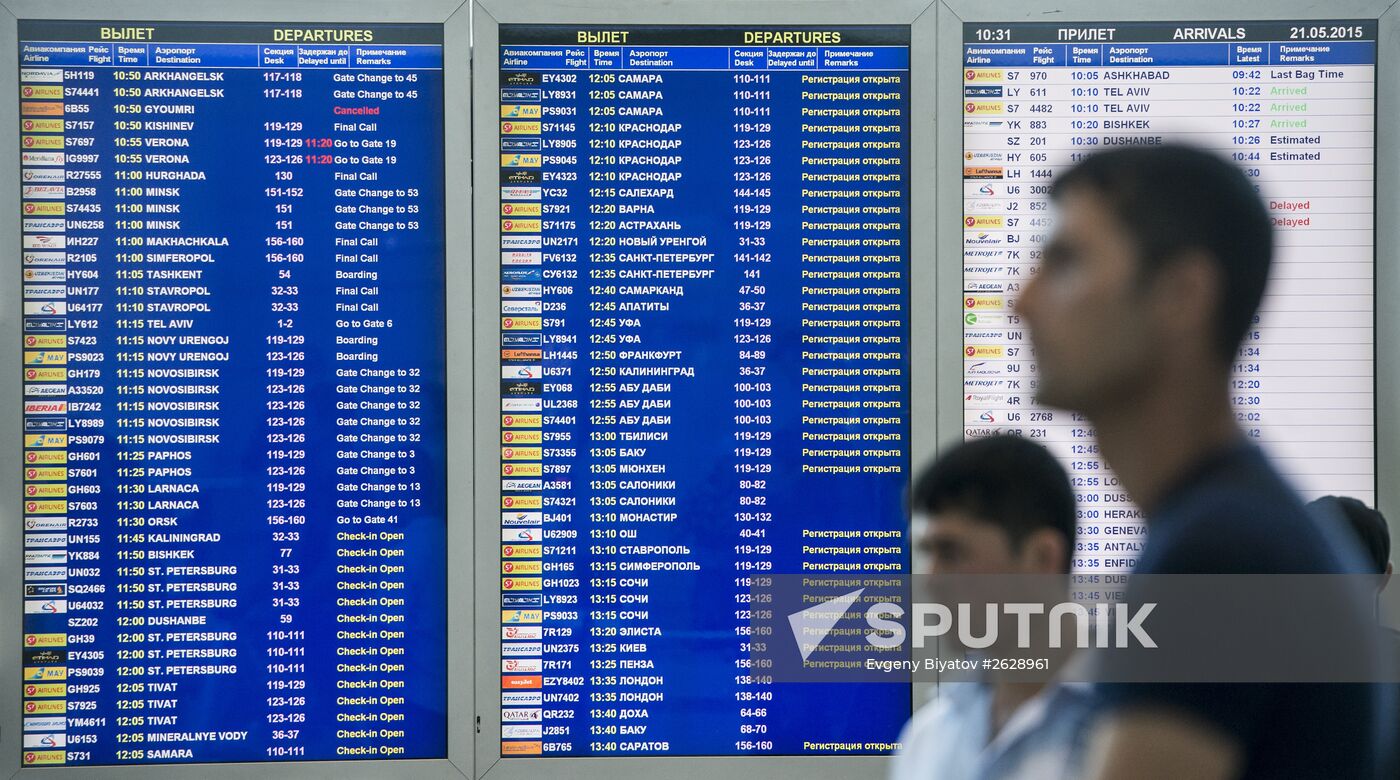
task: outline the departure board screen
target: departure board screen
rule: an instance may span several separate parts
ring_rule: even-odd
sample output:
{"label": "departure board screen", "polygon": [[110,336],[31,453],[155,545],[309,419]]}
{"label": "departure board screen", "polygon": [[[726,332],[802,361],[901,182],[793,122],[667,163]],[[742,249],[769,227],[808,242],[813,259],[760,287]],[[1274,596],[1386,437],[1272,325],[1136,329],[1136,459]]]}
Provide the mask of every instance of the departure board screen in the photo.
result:
{"label": "departure board screen", "polygon": [[22,235],[16,237],[23,294],[24,627],[5,640],[23,643],[23,765],[90,765],[435,757],[446,753],[444,251],[441,26],[19,22]]}
{"label": "departure board screen", "polygon": [[502,756],[815,754],[889,752],[910,709],[909,686],[787,684],[750,667],[752,578],[774,573],[906,571],[904,499],[909,463],[909,27],[577,27],[504,25],[499,50],[500,234],[500,270],[501,654]]}
{"label": "departure board screen", "polygon": [[1182,141],[1231,158],[1255,184],[1273,220],[1276,249],[1271,281],[1256,321],[1234,359],[1231,396],[1241,428],[1264,447],[1307,499],[1332,492],[1374,503],[1374,194],[1376,25],[1375,21],[1037,24],[967,24],[963,51],[964,201],[964,431],[969,438],[1008,430],[1036,438],[1061,458],[1073,482],[1080,512],[1073,568],[1082,573],[1130,571],[1146,534],[1140,513],[1099,456],[1092,428],[1081,415],[1034,405],[1035,367],[1024,325],[1014,310],[1015,298],[1038,264],[1040,243],[1049,235],[1048,186],[1058,172],[1095,151]]}

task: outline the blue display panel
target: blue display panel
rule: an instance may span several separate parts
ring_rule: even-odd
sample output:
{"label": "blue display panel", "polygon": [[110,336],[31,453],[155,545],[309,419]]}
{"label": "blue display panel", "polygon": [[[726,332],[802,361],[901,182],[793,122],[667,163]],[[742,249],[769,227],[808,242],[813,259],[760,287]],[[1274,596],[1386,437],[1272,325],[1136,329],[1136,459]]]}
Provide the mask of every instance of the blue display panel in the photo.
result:
{"label": "blue display panel", "polygon": [[73,765],[439,757],[446,753],[444,250],[441,26],[23,22],[19,24],[21,147],[23,317],[25,590],[23,643],[23,765]]}
{"label": "blue display panel", "polygon": [[775,574],[906,572],[910,405],[909,27],[895,26],[824,28],[501,26],[499,55],[500,247],[501,317],[501,756],[848,754],[889,752],[911,708],[908,685],[782,684],[750,664],[754,641],[793,642],[792,636],[758,639],[751,634],[753,580]]}

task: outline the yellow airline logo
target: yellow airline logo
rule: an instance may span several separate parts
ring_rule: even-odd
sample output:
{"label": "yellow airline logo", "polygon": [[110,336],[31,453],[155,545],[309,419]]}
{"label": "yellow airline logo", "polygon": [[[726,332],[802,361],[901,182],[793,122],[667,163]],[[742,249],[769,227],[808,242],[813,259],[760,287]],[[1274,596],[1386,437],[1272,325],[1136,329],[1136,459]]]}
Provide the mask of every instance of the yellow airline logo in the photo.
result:
{"label": "yellow airline logo", "polygon": [[24,202],[21,207],[22,215],[27,216],[62,216],[65,212],[65,207],[63,202]]}
{"label": "yellow airline logo", "polygon": [[62,714],[66,712],[66,700],[48,700],[46,701],[26,701],[23,706],[23,712],[27,715],[58,714]]}
{"label": "yellow airline logo", "polygon": [[502,432],[502,444],[514,445],[531,444],[542,444],[542,432],[538,430],[522,430],[520,431],[508,430]]}
{"label": "yellow airline logo", "polygon": [[990,295],[966,295],[964,301],[965,309],[999,309],[1004,308],[1004,300],[1002,296]]}
{"label": "yellow airline logo", "polygon": [[502,548],[502,558],[541,558],[541,544],[505,544]]}
{"label": "yellow airline logo", "polygon": [[964,107],[965,114],[970,115],[996,115],[1004,113],[1004,106],[1003,102],[970,100],[965,102]]}
{"label": "yellow airline logo", "polygon": [[505,153],[501,155],[501,167],[532,167],[536,168],[541,167],[542,163],[541,155],[534,153]]}
{"label": "yellow airline logo", "polygon": [[520,609],[513,610],[503,610],[501,617],[502,624],[537,624],[542,622],[542,610]]}
{"label": "yellow airline logo", "polygon": [[26,634],[24,638],[24,645],[26,648],[49,647],[66,646],[66,633],[35,633],[33,634]]}
{"label": "yellow airline logo", "polygon": [[524,202],[518,203],[506,202],[501,204],[501,216],[516,217],[541,216],[542,212],[542,204],[537,202]]}
{"label": "yellow airline logo", "polygon": [[67,463],[67,455],[66,450],[54,450],[50,451],[29,451],[24,453],[24,460],[26,464],[42,464],[63,463]]}
{"label": "yellow airline logo", "polygon": [[540,317],[503,317],[501,323],[502,330],[540,330],[542,326],[542,322]]}
{"label": "yellow airline logo", "polygon": [[24,471],[24,480],[29,481],[60,480],[66,480],[67,474],[67,467],[27,467]]}
{"label": "yellow airline logo", "polygon": [[48,349],[57,348],[61,349],[66,347],[66,336],[62,335],[46,335],[26,334],[23,339],[24,348],[41,348]]}
{"label": "yellow airline logo", "polygon": [[537,219],[503,219],[501,222],[501,231],[504,233],[528,233],[532,232],[536,233],[541,232],[541,220]]}
{"label": "yellow airline logo", "polygon": [[502,135],[539,135],[541,132],[541,123],[537,121],[501,121],[501,131]]}
{"label": "yellow airline logo", "polygon": [[31,681],[37,682],[40,681],[67,680],[67,667],[49,666],[45,667],[25,667],[23,671],[23,678],[26,682]]}
{"label": "yellow airline logo", "polygon": [[542,463],[502,463],[502,476],[507,477],[537,477],[542,476]]}
{"label": "yellow airline logo", "polygon": [[501,741],[501,756],[529,756],[542,755],[542,742],[538,741]]}
{"label": "yellow airline logo", "polygon": [[966,69],[964,73],[965,82],[1000,82],[1004,80],[1004,75],[1002,70],[992,69]]}
{"label": "yellow airline logo", "polygon": [[23,752],[23,765],[59,765],[65,763],[66,755],[65,750],[47,750],[39,751],[27,750]]}
{"label": "yellow airline logo", "polygon": [[24,696],[27,698],[50,698],[60,696],[65,696],[67,692],[67,684],[61,682],[57,683],[29,683],[24,686]]}
{"label": "yellow airline logo", "polygon": [[25,99],[58,99],[63,97],[63,87],[60,85],[25,85],[21,87],[21,97]]}
{"label": "yellow airline logo", "polygon": [[44,434],[26,434],[24,445],[27,448],[42,448],[67,447],[67,434],[58,434],[46,433]]}
{"label": "yellow airline logo", "polygon": [[66,350],[28,350],[24,352],[24,363],[27,365],[66,365]]}
{"label": "yellow airline logo", "polygon": [[25,512],[32,515],[47,514],[67,514],[67,504],[66,500],[35,500],[26,500],[24,507]]}
{"label": "yellow airline logo", "polygon": [[519,575],[542,574],[542,561],[536,560],[530,560],[514,561],[508,560],[502,562],[501,573],[514,576]]}
{"label": "yellow airline logo", "polygon": [[537,428],[542,426],[542,415],[536,414],[507,414],[502,416],[501,427],[508,428]]}
{"label": "yellow airline logo", "polygon": [[502,448],[502,460],[512,461],[513,460],[522,460],[537,461],[542,458],[542,449],[539,447],[518,447],[506,446]]}
{"label": "yellow airline logo", "polygon": [[541,117],[542,113],[542,106],[537,104],[531,105],[518,104],[514,105],[507,104],[500,107],[500,119],[537,119]]}
{"label": "yellow airline logo", "polygon": [[24,381],[37,382],[53,381],[58,382],[65,381],[67,378],[66,368],[31,368],[27,367],[24,371]]}
{"label": "yellow airline logo", "polygon": [[36,149],[64,149],[64,137],[60,135],[56,136],[24,135],[22,138],[21,144],[23,149],[27,150]]}
{"label": "yellow airline logo", "polygon": [[502,508],[519,510],[526,509],[538,509],[542,508],[542,497],[537,495],[531,496],[514,495],[514,496],[502,496]]}
{"label": "yellow airline logo", "polygon": [[66,498],[67,492],[66,482],[60,482],[58,483],[49,483],[29,484],[25,485],[24,490],[25,498]]}
{"label": "yellow airline logo", "polygon": [[503,591],[537,591],[542,590],[542,580],[538,577],[507,577],[502,579],[502,583],[501,587]]}
{"label": "yellow airline logo", "polygon": [[1005,356],[1005,347],[998,345],[965,345],[964,350],[964,354],[966,358],[1001,358]]}
{"label": "yellow airline logo", "polygon": [[21,129],[25,132],[62,132],[64,128],[63,119],[36,119],[26,118],[21,121]]}
{"label": "yellow airline logo", "polygon": [[1001,229],[1005,227],[1005,216],[983,215],[969,215],[964,218],[964,225],[965,229]]}

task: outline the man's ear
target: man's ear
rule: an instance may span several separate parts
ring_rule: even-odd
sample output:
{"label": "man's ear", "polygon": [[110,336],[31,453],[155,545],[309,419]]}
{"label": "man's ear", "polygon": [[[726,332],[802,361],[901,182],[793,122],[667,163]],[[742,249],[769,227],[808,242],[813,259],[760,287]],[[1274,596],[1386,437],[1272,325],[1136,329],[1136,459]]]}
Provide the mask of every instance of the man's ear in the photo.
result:
{"label": "man's ear", "polygon": [[1068,542],[1063,534],[1049,528],[1040,528],[1024,538],[1020,546],[1020,557],[1023,567],[1031,573],[1042,574],[1062,574],[1070,568],[1070,551]]}
{"label": "man's ear", "polygon": [[1150,298],[1155,321],[1162,324],[1166,335],[1178,344],[1203,344],[1208,350],[1214,350],[1215,326],[1224,294],[1222,274],[1217,264],[1203,252],[1193,249],[1167,261],[1161,268],[1153,271],[1152,289]]}

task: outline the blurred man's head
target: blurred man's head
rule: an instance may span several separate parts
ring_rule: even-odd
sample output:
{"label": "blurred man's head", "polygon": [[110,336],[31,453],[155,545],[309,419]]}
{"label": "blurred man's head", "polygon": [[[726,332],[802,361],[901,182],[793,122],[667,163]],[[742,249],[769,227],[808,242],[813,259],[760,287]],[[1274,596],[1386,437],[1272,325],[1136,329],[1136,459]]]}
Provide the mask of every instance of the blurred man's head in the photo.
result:
{"label": "blurred man's head", "polygon": [[1390,561],[1391,545],[1389,531],[1384,516],[1356,498],[1328,495],[1310,502],[1308,506],[1318,516],[1339,516],[1345,520],[1366,558],[1366,562],[1374,573],[1381,576],[1378,591],[1384,590],[1394,569]]}
{"label": "blurred man's head", "polygon": [[1272,255],[1271,221],[1251,182],[1236,166],[1212,154],[1181,145],[1134,147],[1095,155],[1059,175],[1050,194],[1058,209],[1056,232],[1043,249],[1042,264],[1016,305],[1029,326],[1039,368],[1038,399],[1045,404],[1089,413],[1131,400],[1167,377],[1187,372],[1206,381],[1227,377],[1242,338],[1250,329],[1265,288]]}
{"label": "blurred man's head", "polygon": [[1053,456],[1042,447],[1019,436],[1000,435],[964,442],[945,453],[919,475],[911,491],[911,512],[923,519],[926,527],[917,542],[920,551],[928,557],[932,574],[1061,574],[1069,571],[1075,528],[1075,500],[1065,472]]}

